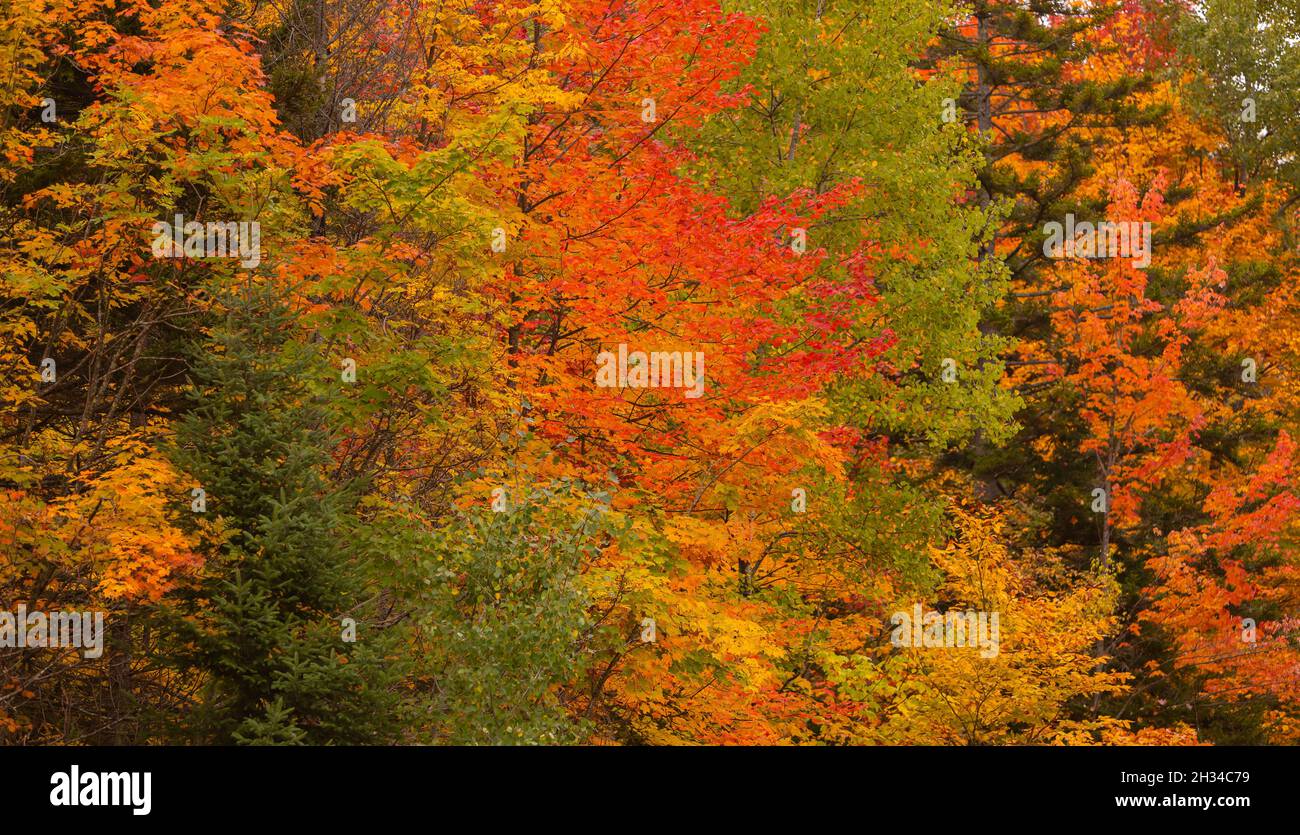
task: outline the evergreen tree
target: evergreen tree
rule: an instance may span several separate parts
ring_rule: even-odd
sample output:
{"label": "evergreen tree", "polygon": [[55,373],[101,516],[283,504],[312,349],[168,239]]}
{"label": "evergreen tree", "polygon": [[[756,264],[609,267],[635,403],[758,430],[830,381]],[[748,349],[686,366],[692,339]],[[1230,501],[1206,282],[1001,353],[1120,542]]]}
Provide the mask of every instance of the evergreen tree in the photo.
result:
{"label": "evergreen tree", "polygon": [[[1011,345],[1043,341],[1049,332],[1051,294],[1055,291],[1043,251],[1046,224],[1073,214],[1081,219],[1100,219],[1106,210],[1105,201],[1083,188],[1094,173],[1094,147],[1107,136],[1104,130],[1154,124],[1166,115],[1161,107],[1140,107],[1136,95],[1152,85],[1150,72],[1125,73],[1109,81],[1080,71],[1090,62],[1103,61],[1121,46],[1101,46],[1094,34],[1113,26],[1121,7],[1116,4],[1076,4],[1062,0],[975,0],[964,14],[956,16],[941,31],[919,66],[936,73],[955,66],[966,82],[944,118],[954,118],[978,138],[983,154],[976,193],[980,206],[1001,209],[991,214],[999,223],[980,251],[980,260],[1004,263],[1010,278],[1000,305],[990,308],[979,328]],[[1006,483],[1032,480],[1017,458],[1021,449],[1038,438],[1060,417],[1060,392],[1039,373],[1041,360],[1024,361],[1009,355],[1009,368],[1025,367],[1017,393],[1023,399],[1017,443],[998,447],[987,434],[978,431],[969,449],[951,460],[974,473],[979,495],[990,500],[1009,492]]]}
{"label": "evergreen tree", "polygon": [[[977,131],[984,142],[984,164],[979,174],[981,204],[1005,203],[1009,213],[997,236],[1015,241],[1014,249],[1003,254],[1015,281],[1028,281],[1042,261],[1043,224],[1071,212],[1086,214],[1103,210],[1103,205],[1082,203],[1075,190],[1092,174],[1090,145],[1098,138],[1090,129],[1152,123],[1162,115],[1159,110],[1136,107],[1132,95],[1150,84],[1150,78],[1141,73],[1103,82],[1076,72],[1085,62],[1101,58],[1096,41],[1084,35],[1106,28],[1117,10],[1113,4],[1077,4],[1063,0],[974,0],[968,14],[943,29],[922,65],[931,70],[954,62],[967,74],[967,82],[956,102],[958,119]],[[1032,163],[1049,163],[1053,175],[1043,176],[1043,167]]]}
{"label": "evergreen tree", "polygon": [[[390,741],[400,720],[399,701],[391,689],[400,672],[389,654],[397,634],[366,621],[373,606],[378,536],[359,515],[360,484],[332,485],[328,471],[335,442],[330,407],[338,401],[330,368],[313,348],[294,339],[292,312],[268,290],[250,289],[223,299],[227,316],[199,346],[193,369],[193,408],[178,425],[172,458],[204,492],[205,512],[193,514],[205,544],[206,564],[201,578],[165,612],[178,642],[172,651],[178,666],[206,672],[203,695],[185,720],[194,739],[216,743],[358,743]],[[355,641],[349,631],[348,617],[355,623]]]}

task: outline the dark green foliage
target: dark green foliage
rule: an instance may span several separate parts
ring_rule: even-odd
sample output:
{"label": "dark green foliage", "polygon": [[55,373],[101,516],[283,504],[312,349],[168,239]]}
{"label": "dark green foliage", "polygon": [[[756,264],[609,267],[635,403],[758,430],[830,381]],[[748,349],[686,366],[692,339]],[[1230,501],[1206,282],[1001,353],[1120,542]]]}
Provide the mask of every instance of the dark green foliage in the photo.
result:
{"label": "dark green foliage", "polygon": [[[207,513],[194,515],[203,533],[207,562],[201,579],[166,614],[176,631],[175,661],[182,667],[206,671],[204,697],[186,718],[187,732],[198,741],[222,743],[358,743],[391,741],[400,717],[393,685],[401,671],[391,658],[397,632],[373,624],[375,553],[380,540],[358,514],[359,484],[333,485],[328,476],[334,442],[331,430],[332,370],[311,346],[295,341],[290,311],[267,291],[251,290],[223,298],[227,316],[199,346],[193,369],[194,407],[179,424],[172,457],[206,492]],[[344,641],[343,618],[356,621],[356,642]]]}

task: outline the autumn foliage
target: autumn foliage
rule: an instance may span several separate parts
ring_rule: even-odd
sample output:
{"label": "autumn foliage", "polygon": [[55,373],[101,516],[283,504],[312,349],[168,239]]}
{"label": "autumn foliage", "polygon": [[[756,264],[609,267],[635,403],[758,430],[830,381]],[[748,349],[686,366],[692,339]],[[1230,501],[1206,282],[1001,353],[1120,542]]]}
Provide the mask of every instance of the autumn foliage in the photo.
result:
{"label": "autumn foliage", "polygon": [[[1257,150],[1204,87],[1204,44],[1223,34],[1176,3],[1063,4],[1028,21],[1018,1],[982,0],[960,10],[941,0],[510,0],[467,3],[313,0],[277,6],[225,0],[7,0],[0,20],[0,611],[104,611],[103,654],[0,642],[0,738],[9,743],[1194,744],[1300,740],[1299,515],[1300,311],[1289,156]],[[1066,216],[1149,229],[1150,258],[1048,255],[1046,224]],[[912,636],[961,612],[997,618],[980,646],[899,641],[898,613],[929,612]],[[171,253],[156,230],[176,217],[237,235],[256,224],[256,259],[211,253],[212,233]]]}

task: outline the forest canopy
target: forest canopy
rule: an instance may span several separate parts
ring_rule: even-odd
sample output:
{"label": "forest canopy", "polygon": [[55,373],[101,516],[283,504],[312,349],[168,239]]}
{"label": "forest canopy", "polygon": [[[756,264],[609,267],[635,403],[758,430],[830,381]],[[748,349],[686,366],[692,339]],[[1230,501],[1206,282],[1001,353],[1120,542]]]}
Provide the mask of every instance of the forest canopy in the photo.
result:
{"label": "forest canopy", "polygon": [[8,744],[936,744],[1195,745],[1300,743],[1300,261],[1300,3],[1284,0],[466,0],[0,0],[0,742]]}

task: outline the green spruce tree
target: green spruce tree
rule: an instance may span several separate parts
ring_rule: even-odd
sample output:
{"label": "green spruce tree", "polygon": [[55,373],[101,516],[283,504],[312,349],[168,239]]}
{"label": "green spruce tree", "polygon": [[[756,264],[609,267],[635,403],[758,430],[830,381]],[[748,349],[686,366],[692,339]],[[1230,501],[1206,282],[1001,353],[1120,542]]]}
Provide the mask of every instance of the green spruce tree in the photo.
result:
{"label": "green spruce tree", "polygon": [[188,738],[209,743],[285,744],[380,743],[393,740],[402,717],[393,647],[400,635],[376,622],[376,572],[381,536],[359,513],[360,484],[332,484],[329,471],[337,438],[333,408],[342,397],[338,374],[313,347],[295,338],[292,312],[268,290],[255,288],[225,295],[219,303],[226,316],[197,347],[193,371],[193,407],[179,423],[172,457],[203,492],[204,512],[192,514],[203,540],[206,562],[201,578],[165,610],[173,662],[184,672],[198,672],[203,685],[183,724]]}

